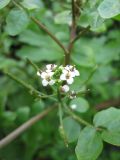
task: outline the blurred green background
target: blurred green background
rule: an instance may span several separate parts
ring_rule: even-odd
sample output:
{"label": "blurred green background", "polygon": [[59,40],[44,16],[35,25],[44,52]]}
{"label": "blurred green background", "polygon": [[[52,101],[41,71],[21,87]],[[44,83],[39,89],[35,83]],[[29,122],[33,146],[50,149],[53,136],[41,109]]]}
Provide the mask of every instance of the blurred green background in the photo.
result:
{"label": "blurred green background", "polygon": [[[6,18],[9,12],[14,6],[11,2],[7,7],[0,11],[0,140],[16,128],[32,117],[51,105],[52,105],[52,100],[36,100],[21,86],[2,73],[2,70],[7,70],[26,82],[32,85],[41,92],[47,93],[51,92],[49,88],[43,88],[39,79],[36,75],[36,72],[32,66],[27,62],[26,57],[30,59],[41,68],[47,63],[63,64],[64,56],[63,52],[49,36],[41,30],[30,20],[28,27],[18,35],[14,36],[10,36],[6,23]],[[80,78],[77,78],[72,88],[77,91],[84,88],[90,89],[90,91],[82,97],[89,103],[90,109],[85,113],[81,113],[82,116],[91,122],[94,114],[97,111],[111,106],[120,107],[120,21],[116,18],[113,19],[108,20],[103,24],[97,26],[92,24],[95,20],[91,19],[92,30],[81,37],[81,39],[76,42],[74,47],[71,59],[72,64],[75,64],[81,74]],[[64,143],[59,134],[58,128],[59,124],[56,110],[49,114],[46,118],[34,125],[13,142],[4,148],[0,150],[0,160],[76,160],[76,157],[74,153],[74,148],[76,143],[71,143],[67,149],[64,144]],[[65,45],[67,45],[69,38],[69,25],[68,27],[70,16],[70,1],[66,1],[60,0],[56,1],[50,0],[40,1],[40,9],[32,10],[31,14],[35,16],[42,21],[57,38]],[[99,160],[120,160],[120,149],[104,143],[105,148],[100,157]],[[83,26],[87,26],[87,16],[84,14],[82,19],[78,20],[79,27],[79,31]],[[93,69],[97,64],[97,69],[86,86],[82,86],[83,82],[88,78]],[[14,31],[14,27],[10,29]]]}

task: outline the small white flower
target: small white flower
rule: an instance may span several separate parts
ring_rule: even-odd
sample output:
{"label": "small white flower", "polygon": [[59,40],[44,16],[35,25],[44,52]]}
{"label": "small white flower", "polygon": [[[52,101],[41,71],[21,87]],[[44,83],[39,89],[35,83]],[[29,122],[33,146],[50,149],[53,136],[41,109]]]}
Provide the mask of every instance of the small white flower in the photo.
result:
{"label": "small white flower", "polygon": [[47,70],[45,71],[48,72],[52,71],[56,69],[57,65],[53,64],[50,64],[46,65]]}
{"label": "small white flower", "polygon": [[[70,71],[73,77],[78,76],[80,75],[79,71],[73,66],[71,65],[67,65],[65,68],[65,70]],[[65,71],[64,70],[64,72],[65,72]]]}
{"label": "small white flower", "polygon": [[61,87],[61,90],[64,92],[68,92],[69,90],[69,86],[67,85],[65,85]]}
{"label": "small white flower", "polygon": [[52,77],[54,73],[55,72],[42,72],[41,75],[40,73],[37,73],[38,75],[40,74],[40,75],[43,80],[42,81],[43,86],[52,85],[55,83],[55,80],[52,79]]}
{"label": "small white flower", "polygon": [[72,84],[74,80],[73,77],[72,73],[68,71],[63,71],[63,72],[60,77],[60,80],[66,81],[68,84]]}
{"label": "small white flower", "polygon": [[70,109],[76,109],[77,107],[77,105],[76,104],[72,104],[70,107],[72,108]]}

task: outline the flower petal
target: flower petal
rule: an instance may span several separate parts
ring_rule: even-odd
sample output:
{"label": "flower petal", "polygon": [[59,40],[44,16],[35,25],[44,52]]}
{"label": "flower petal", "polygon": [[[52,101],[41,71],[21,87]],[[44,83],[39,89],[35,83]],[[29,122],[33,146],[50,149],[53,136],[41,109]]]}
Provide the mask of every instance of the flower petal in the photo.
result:
{"label": "flower petal", "polygon": [[50,80],[49,83],[49,85],[53,85],[55,82],[55,80]]}
{"label": "flower petal", "polygon": [[48,81],[44,79],[42,82],[43,87],[44,86],[46,86],[50,83]]}
{"label": "flower petal", "polygon": [[52,77],[54,73],[55,72],[50,72],[49,71],[48,76]]}
{"label": "flower petal", "polygon": [[67,82],[68,84],[72,84],[74,80],[72,77],[68,79],[67,78]]}
{"label": "flower petal", "polygon": [[46,72],[42,72],[41,74],[41,78],[46,79],[44,78],[48,75],[47,74]]}
{"label": "flower petal", "polygon": [[62,70],[63,74],[67,74],[68,72],[68,70],[64,69]]}
{"label": "flower petal", "polygon": [[46,65],[47,70],[51,70],[51,68],[52,64],[47,64],[49,65]]}
{"label": "flower petal", "polygon": [[66,75],[65,74],[61,74],[60,79],[61,80],[66,80]]}
{"label": "flower petal", "polygon": [[75,69],[75,71],[74,71],[76,76],[79,76],[80,75],[79,71]]}

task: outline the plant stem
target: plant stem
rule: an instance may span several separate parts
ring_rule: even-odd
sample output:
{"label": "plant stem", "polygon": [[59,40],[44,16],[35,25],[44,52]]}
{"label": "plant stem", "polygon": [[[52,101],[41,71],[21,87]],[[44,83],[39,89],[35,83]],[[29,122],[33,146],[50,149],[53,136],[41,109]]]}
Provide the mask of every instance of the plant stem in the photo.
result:
{"label": "plant stem", "polygon": [[86,125],[84,126],[89,126],[93,127],[92,124],[91,124],[83,119],[79,116],[76,115],[72,110],[67,107],[66,108],[67,112],[66,110],[67,114],[68,114],[74,119],[80,123],[81,124]]}
{"label": "plant stem", "polygon": [[90,27],[89,25],[88,27],[84,29],[80,32],[78,34],[72,41],[72,43],[74,43],[85,33],[89,31]]}
{"label": "plant stem", "polygon": [[66,55],[68,52],[67,50],[59,40],[48,30],[46,26],[45,26],[39,21],[34,17],[31,17],[32,21],[34,22],[44,31],[58,44],[63,50]]}
{"label": "plant stem", "polygon": [[49,108],[37,115],[32,118],[23,124],[19,127],[4,138],[0,141],[0,149],[4,147],[17,138],[18,136],[29,128],[37,122],[42,119],[46,116],[52,111],[56,108],[56,105],[50,107]]}
{"label": "plant stem", "polygon": [[39,67],[28,58],[27,57],[27,61],[30,65],[31,63],[31,67],[32,65],[33,67],[36,71],[39,71]]}
{"label": "plant stem", "polygon": [[32,95],[35,95],[39,97],[40,93],[39,91],[38,91],[30,85],[26,83],[20,79],[17,78],[17,77],[10,73],[6,71],[3,71],[3,73],[18,83],[28,90],[29,90]]}
{"label": "plant stem", "polygon": [[76,21],[75,8],[75,0],[72,0],[72,4],[71,2],[72,8],[72,23],[70,29],[70,39],[68,47],[68,52],[65,56],[65,65],[69,64],[70,62],[71,53],[73,48],[73,40],[76,36]]}
{"label": "plant stem", "polygon": [[[53,39],[64,52],[65,56],[68,52],[68,51],[60,41],[55,37],[53,33],[49,31],[47,27],[44,25],[38,20],[34,17],[32,16],[30,16],[31,20],[36,24],[44,31]],[[14,0],[13,1],[13,2],[19,9],[23,9],[29,16],[29,13],[27,9],[25,8],[24,7],[21,3],[18,3]]]}

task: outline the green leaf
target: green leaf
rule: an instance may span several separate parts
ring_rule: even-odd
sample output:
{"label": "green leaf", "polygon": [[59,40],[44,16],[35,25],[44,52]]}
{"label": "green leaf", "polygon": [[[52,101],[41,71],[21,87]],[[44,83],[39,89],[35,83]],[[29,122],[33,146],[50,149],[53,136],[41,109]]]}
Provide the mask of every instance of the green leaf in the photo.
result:
{"label": "green leaf", "polygon": [[6,29],[9,35],[14,36],[20,33],[28,26],[29,20],[28,15],[24,12],[26,11],[21,10],[13,9],[15,10],[11,10],[8,15],[6,21],[7,24]]}
{"label": "green leaf", "polygon": [[78,23],[79,25],[86,28],[88,26],[90,26],[92,30],[96,30],[96,29],[101,27],[103,25],[104,19],[101,17],[100,16],[97,9],[98,1],[94,1],[91,0],[87,1],[84,5],[82,12],[81,10],[81,15],[79,20]]}
{"label": "green leaf", "polygon": [[120,0],[114,0],[116,1],[112,0],[105,0],[99,5],[98,9],[99,13],[102,18],[111,18],[119,14],[120,14]]}
{"label": "green leaf", "polygon": [[69,11],[63,11],[65,12],[60,13],[55,16],[55,20],[54,18],[56,24],[71,24],[72,19],[71,14],[71,12]]}
{"label": "green leaf", "polygon": [[102,140],[99,134],[95,129],[96,128],[89,127],[87,127],[83,129],[80,133],[77,145],[75,150],[78,160],[96,160],[100,154],[103,148],[103,145]]}
{"label": "green leaf", "polygon": [[89,105],[88,101],[83,98],[79,97],[80,98],[76,98],[71,101],[70,106],[72,108],[76,111],[83,113],[87,111],[89,109]]}
{"label": "green leaf", "polygon": [[113,145],[120,146],[120,132],[118,132],[110,131],[112,132],[108,131],[103,131],[102,136],[102,137],[104,141]]}
{"label": "green leaf", "polygon": [[26,106],[20,108],[18,108],[17,113],[16,111],[17,117],[16,121],[20,123],[22,123],[28,120],[30,112],[30,108]]}
{"label": "green leaf", "polygon": [[40,8],[44,7],[43,6],[43,5],[42,1],[38,0],[24,0],[21,4],[26,8],[30,10]]}
{"label": "green leaf", "polygon": [[4,8],[7,4],[8,6],[8,3],[12,0],[0,0],[0,9]]}
{"label": "green leaf", "polygon": [[120,109],[118,109],[111,107],[111,108],[98,112],[95,116],[93,121],[96,127],[104,127],[108,129],[110,131],[115,131],[120,132]]}
{"label": "green leaf", "polygon": [[30,59],[33,61],[37,61],[36,62],[45,60],[46,61],[60,60],[62,57],[62,55],[59,51],[55,50],[52,48],[51,49],[46,47],[47,48],[33,47],[27,46],[29,47],[25,47],[21,48],[16,54],[18,54],[16,55],[23,59],[29,58]]}
{"label": "green leaf", "polygon": [[[67,141],[70,143],[76,141],[79,135],[80,131],[80,129],[81,129],[79,124],[74,120],[70,117],[67,117],[63,119],[63,124],[65,135],[66,133]],[[74,135],[73,133],[74,130]]]}
{"label": "green leaf", "polygon": [[16,114],[14,112],[10,111],[5,111],[7,112],[4,112],[2,116],[3,120],[3,125],[7,127],[10,126],[14,124],[13,122],[14,122],[16,118]]}
{"label": "green leaf", "polygon": [[12,59],[8,59],[1,56],[0,59],[0,69],[6,69],[10,67],[16,66],[17,64],[17,62],[16,61]]}

